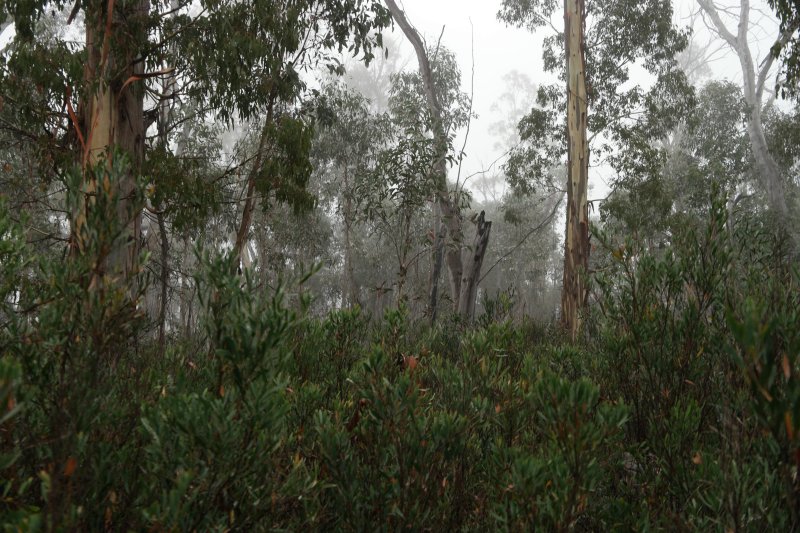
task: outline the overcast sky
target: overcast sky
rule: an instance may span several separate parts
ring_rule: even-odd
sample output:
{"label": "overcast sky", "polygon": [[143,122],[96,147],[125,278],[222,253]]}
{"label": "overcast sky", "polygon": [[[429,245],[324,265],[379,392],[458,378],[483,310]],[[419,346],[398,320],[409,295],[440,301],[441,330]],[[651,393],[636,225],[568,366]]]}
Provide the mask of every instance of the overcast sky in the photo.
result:
{"label": "overcast sky", "polygon": [[[501,113],[492,109],[492,105],[508,88],[503,78],[508,73],[515,70],[527,75],[536,84],[553,82],[555,78],[543,72],[541,54],[542,40],[550,30],[543,28],[534,34],[525,29],[509,27],[496,19],[501,0],[401,0],[399,4],[404,8],[411,23],[415,25],[429,43],[436,42],[442,34],[442,43],[455,52],[462,70],[463,91],[474,94],[474,111],[479,115],[471,126],[462,176],[470,175],[489,168],[504,153],[504,148],[497,146],[498,138],[489,132],[490,126],[502,118]],[[752,20],[758,23],[757,41],[753,50],[760,62],[777,35],[777,28],[771,11],[764,0],[754,0]],[[723,48],[723,52],[716,55],[716,59],[711,65],[714,78],[727,78],[741,84],[741,73],[736,59]],[[676,23],[682,26],[688,25],[690,12],[697,10],[695,0],[676,0]],[[607,188],[603,182],[608,178],[608,170],[593,169],[590,178],[593,198],[603,196]],[[409,60],[407,68],[417,68],[410,46],[398,29],[396,42],[405,48],[403,52]],[[695,30],[697,43],[708,44],[710,35],[699,20]],[[12,35],[11,28],[7,28],[0,37],[0,49]],[[738,6],[740,0],[717,0],[718,4]],[[535,95],[518,95],[521,102],[527,97],[532,104]],[[502,163],[502,158],[492,169],[497,170]],[[472,70],[474,66],[474,87],[472,87]],[[558,27],[564,23],[559,20],[555,20]],[[647,83],[647,79],[637,79],[641,83]],[[456,142],[460,148],[463,137]]]}
{"label": "overcast sky", "polygon": [[[410,20],[424,36],[429,43],[437,41],[444,27],[442,43],[455,52],[461,68],[464,91],[470,93],[471,75],[474,60],[474,109],[480,117],[473,122],[466,150],[467,155],[462,174],[468,175],[485,169],[502,154],[503,150],[495,147],[497,137],[489,133],[489,126],[501,118],[497,111],[492,111],[492,103],[507,90],[502,76],[513,70],[527,74],[534,83],[551,83],[555,78],[543,72],[541,54],[542,40],[550,30],[544,27],[535,34],[527,30],[510,27],[497,20],[500,0],[402,0],[401,4]],[[777,28],[771,11],[763,0],[754,0],[752,4],[754,12],[751,18],[760,23],[759,40],[753,50],[761,60],[777,34]],[[725,78],[741,83],[741,73],[737,59],[725,50],[721,51],[710,65],[715,78]],[[676,24],[687,27],[690,14],[697,9],[695,0],[675,0]],[[608,177],[603,169],[592,169],[590,197],[603,197],[607,188],[603,182]],[[707,45],[711,36],[698,19],[695,40],[700,44]],[[739,0],[717,0],[718,5],[739,6]],[[411,49],[404,39],[398,39],[409,53]],[[411,61],[408,68],[416,68],[416,61]]]}
{"label": "overcast sky", "polygon": [[[498,113],[491,110],[492,104],[507,89],[502,77],[513,70],[527,74],[535,83],[550,82],[554,79],[542,70],[541,47],[545,31],[534,34],[524,29],[509,27],[496,19],[500,2],[491,0],[402,0],[408,19],[424,36],[428,43],[435,43],[442,34],[442,44],[454,51],[461,67],[463,90],[474,95],[473,106],[479,118],[472,123],[466,151],[468,156],[464,163],[462,175],[468,175],[486,169],[502,154],[504,150],[495,148],[496,138],[487,131],[491,124],[501,118]],[[404,39],[398,39],[406,48],[407,54],[411,49]],[[474,88],[471,88],[473,62],[474,66]],[[412,61],[408,67],[416,69],[416,61]],[[456,144],[461,146],[463,138]]]}

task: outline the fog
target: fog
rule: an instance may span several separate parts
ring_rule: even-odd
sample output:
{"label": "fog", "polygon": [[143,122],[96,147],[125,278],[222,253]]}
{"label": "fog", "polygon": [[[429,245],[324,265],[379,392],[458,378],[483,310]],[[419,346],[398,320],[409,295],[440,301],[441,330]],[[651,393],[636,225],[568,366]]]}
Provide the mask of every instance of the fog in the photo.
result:
{"label": "fog", "polygon": [[[507,147],[498,144],[497,132],[492,132],[492,125],[504,119],[502,111],[494,107],[500,97],[509,90],[503,78],[514,70],[526,76],[536,85],[556,82],[556,78],[542,68],[542,44],[544,37],[553,31],[549,28],[540,28],[534,33],[525,28],[510,27],[496,18],[500,3],[482,0],[404,0],[401,4],[410,20],[429,44],[440,42],[455,52],[462,74],[463,90],[474,97],[473,107],[478,116],[471,125],[465,151],[462,176],[500,172]],[[706,27],[695,0],[675,0],[675,25],[682,27],[694,26],[692,40],[708,53],[709,77],[741,83],[742,77],[738,59],[720,39]],[[755,0],[752,4],[754,26],[752,43],[757,65],[763,60],[778,33],[776,18],[764,0]],[[590,176],[591,198],[603,198],[608,193],[611,176],[609,168],[600,166],[592,169]],[[408,57],[408,68],[416,68],[412,50],[400,31],[395,30],[395,36],[402,49],[399,53]],[[640,69],[633,68],[631,81],[647,87],[650,77]],[[730,7],[737,13],[738,0],[718,3]],[[563,27],[563,22],[557,15],[552,22],[557,29]],[[460,132],[456,145],[461,147],[464,141],[464,132]],[[536,95],[527,95],[531,105]],[[735,28],[735,20],[727,19],[730,24]]]}

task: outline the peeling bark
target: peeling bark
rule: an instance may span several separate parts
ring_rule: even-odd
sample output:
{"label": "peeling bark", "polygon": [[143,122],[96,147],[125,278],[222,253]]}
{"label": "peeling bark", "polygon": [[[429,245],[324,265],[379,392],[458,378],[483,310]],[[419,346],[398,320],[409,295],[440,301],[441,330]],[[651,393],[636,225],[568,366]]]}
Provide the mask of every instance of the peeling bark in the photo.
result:
{"label": "peeling bark", "polygon": [[561,303],[561,323],[574,342],[580,330],[580,310],[585,305],[587,291],[584,276],[588,267],[589,246],[588,233],[588,164],[589,155],[587,132],[587,115],[588,111],[585,72],[584,44],[585,10],[584,0],[565,0],[565,38],[567,85],[567,131],[568,153],[567,210],[565,238],[564,273]]}
{"label": "peeling bark", "polygon": [[[125,13],[116,12],[109,14],[103,9],[86,11],[86,38],[87,60],[84,70],[84,94],[82,104],[83,123],[86,130],[84,151],[82,161],[84,167],[93,163],[101,156],[115,147],[128,155],[131,165],[128,173],[117,183],[117,215],[124,228],[123,245],[112,250],[105,262],[108,271],[124,279],[138,271],[138,260],[141,244],[141,212],[134,212],[131,204],[144,155],[145,128],[144,121],[144,89],[142,83],[133,79],[143,73],[144,63],[139,56],[147,43],[147,35],[143,28],[150,4],[145,0],[139,0],[125,7]],[[121,41],[112,38],[112,33],[123,31],[134,38]],[[87,193],[91,193],[96,185],[92,179],[86,179],[84,186]]]}
{"label": "peeling bark", "polygon": [[465,268],[461,283],[461,292],[458,311],[459,315],[469,320],[473,318],[477,295],[477,291],[482,265],[488,246],[492,222],[485,220],[485,214],[482,210],[476,222],[476,233],[474,239],[471,253],[467,268]]}

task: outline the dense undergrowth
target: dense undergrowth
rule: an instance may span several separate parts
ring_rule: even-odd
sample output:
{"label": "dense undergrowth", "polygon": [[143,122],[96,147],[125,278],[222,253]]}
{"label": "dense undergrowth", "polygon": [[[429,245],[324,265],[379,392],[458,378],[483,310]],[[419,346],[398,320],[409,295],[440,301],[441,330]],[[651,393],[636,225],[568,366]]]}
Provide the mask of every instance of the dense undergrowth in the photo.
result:
{"label": "dense undergrowth", "polygon": [[722,204],[715,205],[706,228],[685,231],[670,250],[656,258],[630,241],[623,246],[606,241],[608,260],[596,279],[584,341],[566,344],[554,328],[505,320],[501,301],[470,327],[448,320],[433,329],[412,322],[400,308],[375,321],[356,310],[335,311],[323,318],[312,318],[284,304],[281,291],[264,296],[247,277],[231,276],[228,261],[202,253],[198,281],[204,312],[204,336],[173,340],[163,358],[150,343],[135,338],[143,319],[129,297],[132,283],[96,278],[97,260],[115,240],[114,232],[84,234],[84,253],[61,263],[32,258],[20,231],[2,209],[0,256],[3,328],[0,367],[0,510],[5,530],[150,530],[154,531],[363,530],[662,530],[787,531],[799,528],[800,390],[797,355],[800,350],[800,295],[797,278],[768,234],[746,220],[729,223]]}

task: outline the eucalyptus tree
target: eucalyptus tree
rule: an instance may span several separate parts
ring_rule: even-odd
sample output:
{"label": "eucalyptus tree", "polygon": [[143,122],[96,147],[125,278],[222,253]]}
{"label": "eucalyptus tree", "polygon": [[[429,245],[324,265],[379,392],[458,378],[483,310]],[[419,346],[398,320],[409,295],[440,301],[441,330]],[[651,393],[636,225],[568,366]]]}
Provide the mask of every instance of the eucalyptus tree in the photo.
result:
{"label": "eucalyptus tree", "polygon": [[317,174],[325,183],[323,194],[318,195],[320,202],[327,207],[327,212],[335,212],[341,220],[343,262],[340,294],[345,305],[355,306],[362,304],[361,289],[355,275],[354,234],[361,215],[357,211],[363,199],[358,198],[358,191],[366,176],[374,172],[379,151],[384,148],[391,138],[391,123],[384,114],[372,112],[372,103],[364,96],[341,84],[328,83],[320,90],[320,103],[318,107],[318,126],[312,153]]}
{"label": "eucalyptus tree", "polygon": [[[547,188],[534,191],[517,183],[515,187],[508,188],[508,177],[499,170],[478,177],[471,184],[484,197],[479,205],[495,221],[492,228],[493,247],[487,255],[482,284],[483,303],[496,306],[495,302],[513,296],[506,304],[514,304],[508,311],[518,316],[525,313],[545,321],[549,320],[558,312],[563,263],[563,256],[556,248],[560,242],[556,222],[558,211],[563,204],[564,192]],[[503,77],[507,89],[495,100],[491,110],[502,114],[488,129],[496,137],[495,148],[508,154],[518,148],[521,142],[518,124],[529,112],[536,99],[536,84],[526,75],[514,70]]]}
{"label": "eucalyptus tree", "polygon": [[462,235],[459,213],[450,196],[447,183],[447,160],[448,150],[447,137],[443,123],[440,98],[436,91],[429,56],[422,38],[409,22],[404,12],[394,0],[387,0],[387,4],[394,18],[413,47],[416,54],[430,121],[430,127],[435,145],[430,173],[435,177],[436,193],[435,207],[441,214],[441,224],[436,219],[434,229],[434,252],[429,303],[429,310],[432,324],[435,320],[438,304],[438,285],[444,247],[445,231],[449,230],[453,244],[446,254],[451,283],[451,292],[454,302],[458,294],[462,271],[460,251]]}
{"label": "eucalyptus tree", "polygon": [[[746,131],[747,108],[740,87],[728,81],[708,81],[698,92],[692,106],[678,111],[684,117],[679,126],[658,142],[631,142],[613,159],[618,173],[614,190],[601,208],[606,231],[611,233],[632,234],[652,253],[671,244],[673,235],[684,225],[699,226],[704,222],[711,204],[712,182],[728,200],[732,209],[750,196],[747,192],[754,178],[752,155]],[[658,121],[657,117],[649,118],[646,113],[642,122]],[[648,139],[645,134],[634,137]]]}
{"label": "eucalyptus tree", "polygon": [[[64,137],[65,123],[59,100],[63,102],[64,79],[79,79],[82,63],[76,53],[65,41],[63,25],[66,15],[44,18],[36,27],[35,35],[28,42],[21,39],[11,40],[0,54],[0,192],[6,199],[12,215],[25,225],[28,241],[42,254],[61,253],[68,236],[63,225],[67,218],[60,203],[63,198],[63,183],[59,180],[61,168],[72,163],[73,155]],[[28,66],[40,61],[53,61],[54,67],[37,71],[35,77],[27,75]],[[5,35],[9,35],[13,28],[8,28]],[[28,215],[23,222],[23,214]]]}
{"label": "eucalyptus tree", "polygon": [[782,111],[772,108],[765,118],[766,134],[771,153],[779,166],[787,175],[790,183],[794,183],[794,193],[797,194],[800,189],[800,106],[796,105],[791,111]]}
{"label": "eucalyptus tree", "polygon": [[433,154],[429,140],[422,136],[415,121],[407,122],[400,103],[394,98],[406,96],[396,94],[395,90],[399,88],[396,84],[390,102],[391,114],[386,117],[388,129],[394,130],[378,153],[375,166],[367,172],[358,175],[356,189],[358,198],[357,207],[360,213],[360,220],[370,225],[374,234],[382,240],[394,256],[396,269],[392,285],[395,297],[395,302],[399,304],[408,300],[407,285],[408,274],[418,265],[426,238],[424,213],[435,185],[428,171]]}
{"label": "eucalyptus tree", "polygon": [[[76,162],[85,169],[84,188],[89,195],[94,187],[90,165],[102,154],[122,153],[130,162],[130,170],[118,185],[119,215],[127,227],[113,262],[123,270],[135,269],[141,233],[141,212],[131,212],[130,200],[147,154],[147,132],[163,99],[182,99],[193,102],[196,109],[230,125],[237,121],[262,121],[256,149],[245,177],[245,203],[233,250],[238,254],[245,240],[256,201],[255,193],[275,193],[279,200],[297,203],[309,202],[307,197],[299,192],[307,179],[311,123],[298,115],[297,104],[307,92],[302,72],[319,67],[342,71],[337,55],[346,48],[355,56],[369,62],[374,46],[381,44],[379,31],[390,22],[384,7],[366,0],[294,0],[287,2],[260,0],[244,3],[230,0],[204,0],[198,3],[125,2],[42,0],[32,1],[5,0],[0,3],[0,20],[10,16],[16,25],[16,40],[3,70],[3,81],[24,79],[42,85],[50,98],[40,104],[55,111],[63,144],[73,147]],[[71,7],[68,24],[85,23],[84,49],[71,49],[65,44],[43,52],[34,39],[36,27],[49,12]],[[166,95],[159,90],[158,77],[176,76],[177,86]],[[7,101],[14,102],[18,94],[11,94]],[[10,91],[24,85],[11,83]],[[170,70],[162,70],[166,59]]]}
{"label": "eucalyptus tree", "polygon": [[338,54],[345,49],[369,63],[373,56],[373,46],[381,44],[380,30],[389,23],[388,12],[378,4],[364,0],[297,0],[289,2],[262,1],[253,3],[212,1],[210,14],[199,23],[187,24],[187,31],[182,33],[185,66],[191,78],[200,81],[194,94],[202,102],[217,110],[218,116],[225,121],[241,120],[258,122],[254,154],[245,177],[244,204],[234,243],[234,255],[238,256],[250,230],[252,215],[259,196],[272,195],[299,208],[310,206],[311,199],[302,191],[312,171],[309,161],[313,128],[310,114],[305,114],[296,104],[308,95],[302,73],[320,68],[339,73],[344,72]]}
{"label": "eucalyptus tree", "polygon": [[511,70],[504,75],[502,79],[506,88],[495,100],[490,109],[494,113],[500,114],[494,122],[489,125],[489,131],[495,138],[495,149],[503,152],[513,150],[520,142],[518,125],[520,121],[530,110],[536,99],[537,85],[528,75],[517,70]]}
{"label": "eucalyptus tree", "polygon": [[[792,214],[786,202],[786,186],[768,146],[763,125],[763,115],[766,104],[764,94],[768,89],[767,84],[773,74],[775,54],[770,52],[758,63],[751,49],[751,33],[759,23],[750,19],[753,15],[750,0],[740,0],[738,14],[733,20],[725,20],[729,10],[720,8],[714,0],[696,0],[707,19],[708,26],[720,36],[736,55],[741,69],[743,94],[749,110],[747,124],[747,130],[755,163],[758,170],[758,175],[779,228],[797,244],[797,237],[791,220]],[[798,27],[796,17],[783,25],[773,45],[773,50],[780,50],[790,42]],[[734,23],[736,29],[730,29]],[[791,69],[791,60],[787,64]]]}
{"label": "eucalyptus tree", "polygon": [[[520,124],[521,136],[526,143],[512,157],[506,168],[513,185],[530,187],[530,181],[548,182],[549,168],[567,152],[568,184],[567,227],[565,245],[564,285],[562,291],[562,323],[574,338],[580,329],[579,309],[585,305],[587,295],[585,282],[581,279],[588,271],[588,204],[585,193],[588,189],[589,143],[596,138],[602,143],[594,149],[601,158],[612,153],[616,142],[627,139],[635,125],[634,113],[647,103],[644,91],[638,86],[629,87],[629,71],[639,61],[656,79],[652,92],[685,91],[685,78],[675,67],[674,56],[687,45],[685,36],[672,25],[672,4],[664,0],[634,1],[630,0],[564,1],[565,27],[561,31],[551,22],[559,4],[554,0],[504,0],[499,15],[505,22],[534,29],[547,26],[554,30],[545,40],[544,61],[546,70],[559,73],[569,89],[565,92],[555,87],[540,87],[537,100],[539,105]],[[563,129],[566,116],[568,129]]]}
{"label": "eucalyptus tree", "polygon": [[[423,210],[436,195],[442,177],[434,171],[437,165],[438,143],[431,133],[429,108],[426,103],[424,81],[417,72],[407,71],[393,76],[388,100],[389,112],[374,124],[385,133],[373,133],[373,139],[380,139],[383,144],[376,154],[377,159],[373,171],[364,173],[358,181],[359,210],[367,222],[378,225],[374,228],[387,239],[396,256],[397,272],[395,286],[405,288],[405,279],[411,268],[417,271],[428,242],[428,234],[435,233]],[[469,98],[460,89],[460,75],[454,54],[441,46],[436,54],[431,53],[432,59],[430,65],[436,93],[442,104],[440,117],[448,152],[444,161],[445,167],[455,161],[453,139],[456,130],[466,124],[470,115]],[[398,292],[395,299],[404,299],[403,295]],[[434,235],[429,241],[437,241]],[[433,227],[439,224],[434,220]]]}
{"label": "eucalyptus tree", "polygon": [[558,313],[563,261],[559,247],[561,243],[557,221],[559,210],[563,205],[564,193],[541,195],[520,194],[512,190],[497,199],[481,202],[479,206],[494,222],[492,229],[492,247],[486,255],[484,271],[481,275],[481,299],[484,313],[490,312],[501,303],[511,307],[501,310],[517,318],[527,315],[543,322],[549,321]]}

